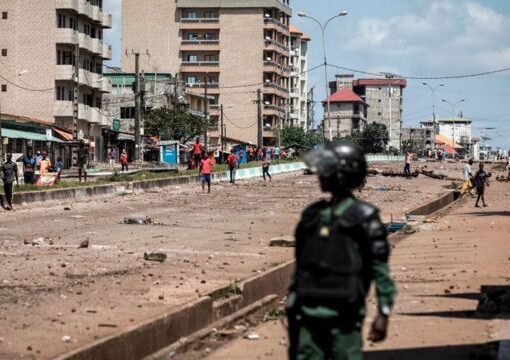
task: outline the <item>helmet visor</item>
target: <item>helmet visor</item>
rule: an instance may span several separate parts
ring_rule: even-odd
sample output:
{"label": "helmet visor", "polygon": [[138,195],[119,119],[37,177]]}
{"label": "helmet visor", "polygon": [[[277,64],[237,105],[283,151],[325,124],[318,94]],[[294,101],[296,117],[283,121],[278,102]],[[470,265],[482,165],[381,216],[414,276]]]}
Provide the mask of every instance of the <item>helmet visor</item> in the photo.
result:
{"label": "helmet visor", "polygon": [[338,160],[334,153],[330,150],[326,148],[322,147],[311,151],[305,155],[304,159],[305,163],[308,167],[311,172],[316,174],[321,177],[329,177],[333,175],[337,172]]}

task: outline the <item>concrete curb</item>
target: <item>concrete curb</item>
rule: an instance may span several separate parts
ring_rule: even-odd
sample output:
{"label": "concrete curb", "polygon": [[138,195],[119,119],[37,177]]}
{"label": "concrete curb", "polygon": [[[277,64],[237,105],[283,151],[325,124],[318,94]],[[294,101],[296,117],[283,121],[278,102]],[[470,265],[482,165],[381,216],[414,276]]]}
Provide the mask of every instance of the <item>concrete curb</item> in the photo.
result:
{"label": "concrete curb", "polygon": [[[126,330],[121,333],[110,336],[67,353],[56,358],[56,360],[138,360],[158,352],[179,340],[209,326],[213,323],[231,315],[271,295],[282,296],[286,293],[291,280],[291,275],[294,268],[294,261],[290,261],[240,283],[241,294],[227,299],[213,300],[221,292],[220,290],[213,292],[214,296],[209,295],[182,306],[163,315]],[[229,287],[222,289],[225,294]]]}
{"label": "concrete curb", "polygon": [[[118,183],[71,188],[24,192],[14,193],[13,204],[20,204],[58,200],[75,199],[116,194],[127,190],[138,191],[143,191],[149,189],[166,187],[176,185],[199,183],[200,179],[198,175],[192,176],[183,176],[160,179]],[[275,174],[298,171],[304,168],[304,163],[293,163],[274,165],[270,171]],[[247,179],[257,177],[262,177],[262,171],[260,166],[256,168],[242,169],[238,171],[237,179]],[[229,180],[229,175],[226,171],[225,173],[212,173],[212,181],[217,182],[225,181]]]}
{"label": "concrete curb", "polygon": [[407,220],[417,220],[429,216],[434,213],[455,202],[460,197],[460,193],[457,191],[452,191],[437,199],[430,202],[424,205],[418,207],[410,211],[406,215]]}

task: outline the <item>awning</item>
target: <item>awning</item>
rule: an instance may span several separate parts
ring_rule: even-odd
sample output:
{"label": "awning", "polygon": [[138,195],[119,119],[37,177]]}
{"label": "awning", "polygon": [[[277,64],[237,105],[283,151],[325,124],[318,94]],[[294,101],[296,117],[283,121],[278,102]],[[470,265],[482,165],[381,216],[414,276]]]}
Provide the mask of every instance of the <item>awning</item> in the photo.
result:
{"label": "awning", "polygon": [[[48,141],[46,135],[47,134],[35,133],[26,131],[4,128],[2,128],[2,137],[14,139],[23,139],[39,141]],[[59,139],[53,137],[52,142],[64,142]]]}
{"label": "awning", "polygon": [[129,134],[119,133],[117,139],[121,141],[135,141],[135,139],[134,135]]}
{"label": "awning", "polygon": [[73,141],[73,134],[60,130],[56,128],[52,129],[66,141]]}

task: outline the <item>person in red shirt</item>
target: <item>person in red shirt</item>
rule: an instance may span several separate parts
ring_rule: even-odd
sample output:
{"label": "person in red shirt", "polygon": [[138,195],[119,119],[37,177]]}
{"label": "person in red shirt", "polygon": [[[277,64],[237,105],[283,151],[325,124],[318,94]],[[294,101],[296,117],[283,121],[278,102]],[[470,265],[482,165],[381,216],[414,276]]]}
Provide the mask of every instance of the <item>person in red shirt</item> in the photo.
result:
{"label": "person in red shirt", "polygon": [[235,184],[235,179],[236,169],[238,162],[238,158],[234,151],[234,149],[231,149],[231,151],[227,159],[228,166],[230,174],[230,183]]}
{"label": "person in red shirt", "polygon": [[249,146],[247,150],[248,152],[248,162],[249,162],[253,161],[254,153],[253,147]]}
{"label": "person in red shirt", "polygon": [[122,173],[125,169],[125,171],[128,171],[128,156],[126,150],[124,149],[121,154],[120,156],[120,160],[122,167]]}
{"label": "person in red shirt", "polygon": [[212,169],[215,163],[214,157],[212,152],[208,153],[210,154],[204,155],[203,159],[200,162],[200,172],[202,183],[202,188],[204,193],[205,191],[205,185],[207,184],[208,189],[208,193],[210,193],[211,185],[211,177]]}
{"label": "person in red shirt", "polygon": [[198,167],[200,163],[202,155],[203,146],[204,145],[200,143],[200,139],[198,138],[197,137],[196,142],[193,146],[193,156],[196,168],[197,167]]}

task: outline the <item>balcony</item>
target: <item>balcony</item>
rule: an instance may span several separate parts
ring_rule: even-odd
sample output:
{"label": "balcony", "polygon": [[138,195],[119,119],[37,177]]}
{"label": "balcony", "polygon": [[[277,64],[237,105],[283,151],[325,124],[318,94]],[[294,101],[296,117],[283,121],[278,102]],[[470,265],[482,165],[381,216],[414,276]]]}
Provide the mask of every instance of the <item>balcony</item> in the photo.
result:
{"label": "balcony", "polygon": [[85,0],[56,0],[56,10],[64,10],[73,11],[103,25],[104,27],[111,28],[112,26],[112,20],[111,15],[105,14],[100,7],[96,5],[92,5]]}
{"label": "balcony", "polygon": [[107,13],[103,13],[103,18],[102,23],[105,28],[111,29],[113,25],[112,16],[112,15]]}
{"label": "balcony", "polygon": [[276,105],[268,104],[264,104],[263,107],[263,115],[272,116],[270,115],[277,116],[282,116],[285,114],[285,110],[283,107]]}
{"label": "balcony", "polygon": [[286,56],[289,56],[289,51],[288,47],[284,44],[279,43],[271,39],[264,39],[265,43],[265,50],[277,52]]}
{"label": "balcony", "polygon": [[79,32],[69,28],[58,28],[56,34],[56,43],[76,45],[74,44],[78,43],[80,48],[88,51],[104,58],[108,59],[112,59],[112,53],[111,46],[107,44],[103,43],[103,41],[97,38],[92,38],[88,35],[84,33],[79,33]]}
{"label": "balcony", "polygon": [[220,51],[219,39],[211,39],[207,40],[182,40],[180,48],[181,51]]}
{"label": "balcony", "polygon": [[191,72],[195,73],[204,72],[210,73],[208,72],[217,72],[220,70],[216,68],[219,67],[219,61],[199,61],[193,62],[187,61],[183,61],[181,64],[180,71],[183,72]]}
{"label": "balcony", "polygon": [[[207,85],[208,87],[208,94],[213,95],[217,95],[220,93],[219,84],[218,82],[211,83],[210,81]],[[186,87],[192,89],[199,89],[202,94],[205,90],[205,83],[201,82],[197,82],[193,83],[186,83]]]}
{"label": "balcony", "polygon": [[278,63],[274,61],[273,61],[268,60],[264,61],[264,71],[267,72],[272,72],[276,73],[281,76],[286,77],[290,76],[289,75],[289,68]]}
{"label": "balcony", "polygon": [[55,71],[55,80],[60,81],[73,81],[74,73],[74,69],[73,65],[57,65]]}
{"label": "balcony", "polygon": [[264,20],[265,27],[266,29],[270,29],[284,33],[285,35],[289,35],[289,27],[278,20],[274,18],[269,17],[265,17]]}
{"label": "balcony", "polygon": [[[103,126],[109,126],[111,122],[108,117],[97,108],[80,103],[78,106],[78,118],[85,121]],[[71,101],[59,100],[54,102],[54,117],[73,117],[73,102]]]}
{"label": "balcony", "polygon": [[180,23],[180,30],[201,30],[216,29],[220,29],[219,18],[181,18]]}
{"label": "balcony", "polygon": [[290,92],[290,96],[293,97],[298,97],[300,96],[300,92],[298,88],[291,88]]}
{"label": "balcony", "polygon": [[101,55],[103,59],[106,59],[111,60],[112,58],[112,48],[110,44],[108,44],[102,43],[102,55]]}
{"label": "balcony", "polygon": [[277,84],[272,82],[265,82],[264,85],[264,93],[267,94],[273,94],[284,98],[288,98],[289,94],[289,90],[288,89]]}

